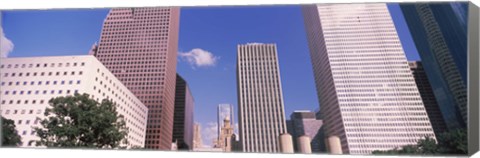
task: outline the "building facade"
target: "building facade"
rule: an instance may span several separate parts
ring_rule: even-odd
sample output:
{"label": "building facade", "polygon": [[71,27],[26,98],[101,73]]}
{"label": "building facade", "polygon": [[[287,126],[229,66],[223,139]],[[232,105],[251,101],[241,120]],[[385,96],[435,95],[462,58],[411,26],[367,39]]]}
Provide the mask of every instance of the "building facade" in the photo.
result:
{"label": "building facade", "polygon": [[234,148],[236,139],[234,133],[234,129],[230,122],[230,118],[228,116],[224,119],[223,123],[224,122],[217,140],[215,143],[215,147],[222,148],[223,151],[226,152],[230,152],[235,149]]}
{"label": "building facade", "polygon": [[217,115],[218,135],[216,136],[220,136],[222,126],[223,128],[224,126],[224,121],[226,117],[229,117],[230,123],[233,128],[234,126],[234,116],[233,105],[231,104],[219,104],[217,107]]}
{"label": "building facade", "polygon": [[290,120],[287,120],[287,129],[288,133],[292,135],[294,149],[297,153],[299,151],[298,142],[298,138],[302,136],[307,136],[310,140],[309,144],[312,152],[320,153],[318,152],[325,152],[324,138],[320,130],[324,121],[316,119],[316,114],[311,111],[294,111],[290,116]]}
{"label": "building facade", "polygon": [[320,102],[326,137],[339,137],[343,153],[358,154],[369,154],[375,150],[388,150],[410,144],[416,144],[418,140],[426,136],[435,137],[432,127],[410,69],[388,9],[385,3],[365,3],[363,4],[332,4],[310,5],[303,7],[304,19],[318,96]]}
{"label": "building facade", "polygon": [[243,45],[238,45],[237,64],[237,77],[238,103],[239,131],[242,151],[247,152],[266,152],[270,153],[279,152],[279,148],[278,139],[280,135],[287,132],[285,121],[283,97],[281,83],[277,52],[275,44],[247,44]]}
{"label": "building facade", "polygon": [[178,150],[191,150],[193,146],[193,136],[194,136],[193,132],[194,124],[193,126],[194,110],[194,99],[187,83],[181,76],[177,74],[176,81],[175,107],[174,112],[173,137],[172,141],[177,143]]}
{"label": "building facade", "polygon": [[93,100],[100,102],[104,99],[108,99],[117,105],[117,113],[124,116],[124,120],[128,129],[128,134],[126,137],[128,144],[123,144],[120,146],[135,147],[143,147],[144,145],[148,111],[147,107],[130,91],[105,67],[93,56],[56,56],[52,57],[0,58],[1,83],[0,98],[1,102],[0,115],[15,122],[16,129],[21,137],[23,143],[20,147],[35,147],[35,141],[39,139],[34,131],[32,127],[41,127],[39,120],[45,119],[44,112],[49,105],[49,100],[55,97],[66,96],[72,96],[76,93],[82,94],[87,92]]}
{"label": "building facade", "polygon": [[201,132],[201,128],[200,124],[196,123],[194,123],[193,134],[194,132],[193,143],[193,148],[194,150],[200,148],[204,147],[203,146],[203,144]]}
{"label": "building facade", "polygon": [[179,22],[179,8],[156,8],[124,8],[112,9],[107,16],[104,22],[101,35],[100,40],[95,52],[92,53],[126,86],[149,108],[146,143],[146,148],[151,149],[170,150],[172,139],[174,107],[176,74],[178,40]]}
{"label": "building facade", "polygon": [[420,56],[425,70],[443,116],[448,129],[467,128],[467,90],[466,86],[467,80],[467,28],[466,24],[468,9],[468,2],[456,2],[454,3],[421,3],[409,4],[407,3],[399,5],[402,11],[416,47]]}
{"label": "building facade", "polygon": [[423,67],[422,62],[418,61],[412,61],[408,63],[415,79],[416,84],[420,93],[420,95],[424,104],[428,115],[432,125],[434,131],[437,136],[446,131],[447,129],[446,125],[439,107],[438,105],[431,86],[430,85],[428,78]]}

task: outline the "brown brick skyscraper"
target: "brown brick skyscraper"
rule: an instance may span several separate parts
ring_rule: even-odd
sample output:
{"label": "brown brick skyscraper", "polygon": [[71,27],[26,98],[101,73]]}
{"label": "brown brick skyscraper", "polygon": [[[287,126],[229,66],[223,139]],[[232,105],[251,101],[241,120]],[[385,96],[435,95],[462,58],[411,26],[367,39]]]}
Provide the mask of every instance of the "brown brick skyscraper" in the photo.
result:
{"label": "brown brick skyscraper", "polygon": [[93,54],[125,85],[148,107],[149,112],[146,135],[145,147],[151,149],[170,150],[172,141],[173,115],[174,105],[176,74],[177,52],[178,42],[179,20],[180,8],[120,8],[111,10],[104,23],[99,44]]}

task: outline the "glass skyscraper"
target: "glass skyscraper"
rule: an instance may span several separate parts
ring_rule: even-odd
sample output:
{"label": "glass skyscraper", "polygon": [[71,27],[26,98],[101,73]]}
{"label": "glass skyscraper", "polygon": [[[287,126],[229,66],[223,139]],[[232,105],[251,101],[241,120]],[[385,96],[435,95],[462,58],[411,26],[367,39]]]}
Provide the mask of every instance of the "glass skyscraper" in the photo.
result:
{"label": "glass skyscraper", "polygon": [[419,3],[411,4],[407,3],[399,5],[402,11],[416,47],[420,56],[426,73],[438,103],[448,129],[465,128],[467,124],[467,91],[466,87],[467,79],[467,31],[468,3],[464,2],[456,2],[454,3]]}
{"label": "glass skyscraper", "polygon": [[187,82],[178,73],[176,79],[175,102],[174,117],[173,130],[173,134],[172,132],[173,137],[172,142],[176,142],[179,150],[189,150],[193,149],[193,144],[194,110],[194,99],[191,92]]}

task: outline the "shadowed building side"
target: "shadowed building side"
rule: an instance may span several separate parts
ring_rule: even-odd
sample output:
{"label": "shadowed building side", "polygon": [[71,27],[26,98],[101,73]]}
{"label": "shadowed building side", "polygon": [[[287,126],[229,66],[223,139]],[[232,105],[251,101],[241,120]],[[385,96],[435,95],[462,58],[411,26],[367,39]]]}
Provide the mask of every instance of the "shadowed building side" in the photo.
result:
{"label": "shadowed building side", "polygon": [[172,142],[176,142],[177,144],[178,150],[189,150],[193,149],[193,123],[194,99],[187,83],[181,76],[177,74],[175,100],[174,123],[172,136],[173,136]]}

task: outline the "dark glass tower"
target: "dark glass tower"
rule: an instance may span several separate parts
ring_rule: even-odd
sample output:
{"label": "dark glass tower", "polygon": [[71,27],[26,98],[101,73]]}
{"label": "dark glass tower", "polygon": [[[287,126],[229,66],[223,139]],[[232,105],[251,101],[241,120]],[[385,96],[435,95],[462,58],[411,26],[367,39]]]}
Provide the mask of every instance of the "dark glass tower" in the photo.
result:
{"label": "dark glass tower", "polygon": [[467,79],[467,23],[468,3],[462,2],[457,2],[453,3],[428,3],[400,4],[401,8],[417,49],[420,55],[423,65],[447,126],[448,129],[462,128],[466,127],[467,121],[467,91],[466,87]]}
{"label": "dark glass tower", "polygon": [[174,115],[172,139],[173,142],[177,142],[178,148],[180,150],[188,150],[193,149],[193,120],[194,100],[187,83],[181,76],[177,74],[176,80],[175,101]]}

